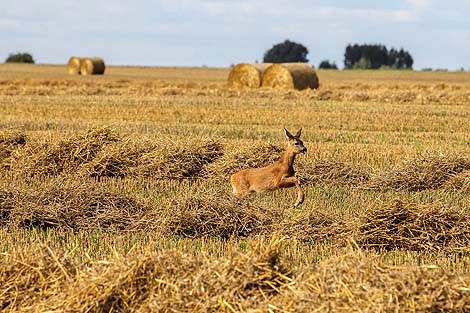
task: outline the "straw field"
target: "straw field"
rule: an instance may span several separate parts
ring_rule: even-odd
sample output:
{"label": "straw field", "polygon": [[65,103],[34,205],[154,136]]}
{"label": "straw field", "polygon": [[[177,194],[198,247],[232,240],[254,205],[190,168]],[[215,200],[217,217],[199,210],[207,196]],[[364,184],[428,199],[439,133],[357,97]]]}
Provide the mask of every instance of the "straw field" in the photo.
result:
{"label": "straw field", "polygon": [[[387,71],[315,71],[322,82],[318,89],[239,88],[226,85],[230,69],[186,68],[106,67],[106,75],[70,76],[64,66],[0,64],[0,309],[6,312],[421,312],[470,312],[470,116],[470,73]],[[240,169],[265,165],[277,159],[284,146],[282,128],[303,128],[302,138],[309,152],[296,158],[295,168],[307,195],[304,204],[294,209],[295,189],[286,189],[242,199],[232,197],[228,176]]]}

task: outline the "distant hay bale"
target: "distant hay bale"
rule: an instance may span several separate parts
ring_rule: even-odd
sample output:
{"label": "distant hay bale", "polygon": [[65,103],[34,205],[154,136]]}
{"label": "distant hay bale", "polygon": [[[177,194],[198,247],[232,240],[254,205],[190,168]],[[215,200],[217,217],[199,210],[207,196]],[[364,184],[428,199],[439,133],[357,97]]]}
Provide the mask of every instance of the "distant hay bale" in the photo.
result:
{"label": "distant hay bale", "polygon": [[270,87],[288,89],[294,89],[301,90],[309,88],[314,89],[319,88],[319,82],[318,77],[313,67],[305,63],[282,63],[278,64],[273,64],[264,71],[262,79],[262,87]]}
{"label": "distant hay bale", "polygon": [[233,67],[230,72],[228,78],[228,87],[248,87],[252,88],[261,86],[263,72],[272,64],[270,63],[240,63]]}
{"label": "distant hay bale", "polygon": [[68,72],[68,73],[72,75],[76,75],[80,74],[80,68],[81,60],[79,57],[73,56],[69,59],[67,66]]}
{"label": "distant hay bale", "polygon": [[104,74],[105,70],[105,64],[103,58],[94,57],[92,58],[85,58],[81,60],[80,65],[80,73],[83,75],[99,75]]}

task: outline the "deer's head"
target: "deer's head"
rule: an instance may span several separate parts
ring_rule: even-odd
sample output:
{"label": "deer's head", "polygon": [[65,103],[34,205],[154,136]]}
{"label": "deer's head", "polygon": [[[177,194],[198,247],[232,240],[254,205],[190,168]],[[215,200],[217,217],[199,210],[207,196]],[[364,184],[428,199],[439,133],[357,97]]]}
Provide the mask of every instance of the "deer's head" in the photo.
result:
{"label": "deer's head", "polygon": [[300,128],[296,134],[297,135],[292,135],[285,127],[284,130],[285,134],[288,144],[288,148],[293,150],[294,154],[305,153],[307,152],[307,149],[300,138],[301,133],[302,129]]}

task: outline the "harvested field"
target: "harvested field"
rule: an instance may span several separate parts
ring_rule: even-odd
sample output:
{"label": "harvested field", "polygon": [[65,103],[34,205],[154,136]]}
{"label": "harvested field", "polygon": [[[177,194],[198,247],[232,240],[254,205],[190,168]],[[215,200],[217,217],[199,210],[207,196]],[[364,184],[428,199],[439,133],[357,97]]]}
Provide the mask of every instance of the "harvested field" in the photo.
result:
{"label": "harvested field", "polygon": [[[331,310],[335,312],[382,312],[397,311],[406,312],[435,310],[460,312],[467,310],[470,305],[468,286],[470,280],[468,276],[456,276],[451,272],[431,266],[396,266],[384,264],[380,257],[355,251],[321,262],[315,267],[296,269],[289,265],[289,260],[280,245],[287,242],[275,240],[267,243],[261,242],[244,252],[237,249],[228,255],[211,261],[204,256],[187,254],[176,251],[144,252],[138,255],[115,256],[107,262],[94,263],[86,267],[77,263],[67,255],[49,249],[21,252],[14,258],[6,254],[0,260],[2,275],[1,287],[5,291],[0,298],[5,308],[21,312],[36,310],[42,311],[61,310],[102,312],[117,311],[164,311],[169,309],[180,312],[207,311],[232,311],[286,309],[297,312],[310,311],[314,307],[316,312]],[[389,297],[391,291],[395,296],[392,302]],[[3,302],[7,299],[15,299],[15,302]],[[41,289],[35,288],[38,284],[42,285]]]}
{"label": "harvested field", "polygon": [[[0,64],[0,277],[0,310],[10,312],[78,311],[107,312],[177,311],[182,312],[312,312],[469,312],[470,227],[467,218],[470,211],[469,164],[470,73],[397,71],[315,71],[322,81],[318,89],[232,88],[227,85],[228,69],[194,68],[106,67],[106,75],[68,75],[66,66]],[[302,138],[309,152],[296,158],[294,167],[307,196],[301,207],[292,207],[296,194],[295,187],[238,199],[232,196],[229,175],[244,168],[265,166],[276,160],[284,150],[283,128],[303,130]]]}

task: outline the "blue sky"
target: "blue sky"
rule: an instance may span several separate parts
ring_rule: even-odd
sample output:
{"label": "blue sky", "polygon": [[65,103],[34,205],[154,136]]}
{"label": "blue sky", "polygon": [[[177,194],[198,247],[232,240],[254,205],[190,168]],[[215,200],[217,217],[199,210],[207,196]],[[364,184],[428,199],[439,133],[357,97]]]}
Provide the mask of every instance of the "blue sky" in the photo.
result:
{"label": "blue sky", "polygon": [[345,1],[305,0],[298,1],[270,0],[219,1],[211,0],[102,0],[27,0],[20,2],[3,0],[0,9],[0,60],[6,58],[10,52],[25,51],[31,52],[38,63],[65,63],[70,56],[102,56],[109,65],[209,66],[228,67],[231,63],[261,61],[264,52],[274,44],[288,39],[304,44],[310,51],[308,56],[310,63],[316,66],[323,59],[333,60],[342,67],[344,50],[348,43],[379,43],[408,50],[415,59],[414,68],[419,69],[426,67],[456,69],[462,68],[470,70],[470,0],[413,0],[379,1],[367,0]]}

